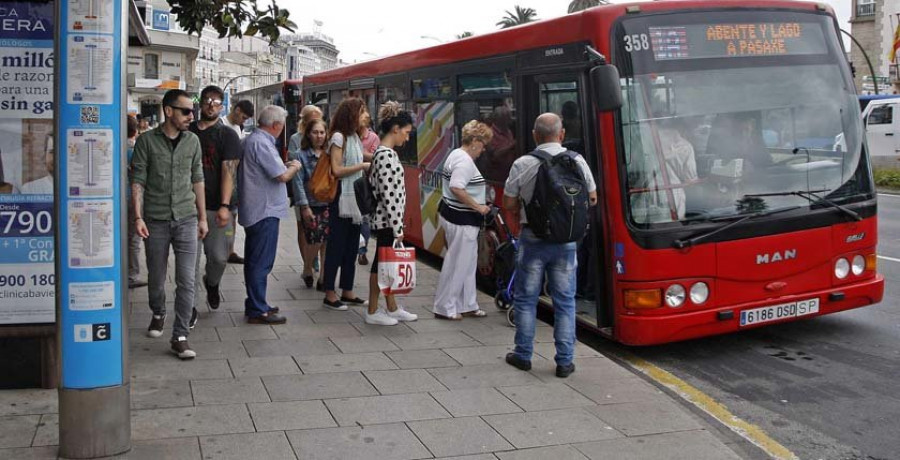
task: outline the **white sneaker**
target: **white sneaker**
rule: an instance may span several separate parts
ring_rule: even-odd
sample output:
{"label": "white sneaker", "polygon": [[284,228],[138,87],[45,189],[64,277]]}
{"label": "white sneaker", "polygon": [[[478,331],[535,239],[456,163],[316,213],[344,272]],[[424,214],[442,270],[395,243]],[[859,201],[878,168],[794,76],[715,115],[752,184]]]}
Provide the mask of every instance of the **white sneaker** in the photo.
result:
{"label": "white sneaker", "polygon": [[388,314],[383,310],[379,308],[374,314],[365,314],[365,324],[376,325],[390,326],[398,324],[398,320]]}
{"label": "white sneaker", "polygon": [[405,310],[403,307],[398,305],[396,310],[392,312],[386,311],[387,315],[399,321],[404,322],[410,322],[418,320],[418,316]]}

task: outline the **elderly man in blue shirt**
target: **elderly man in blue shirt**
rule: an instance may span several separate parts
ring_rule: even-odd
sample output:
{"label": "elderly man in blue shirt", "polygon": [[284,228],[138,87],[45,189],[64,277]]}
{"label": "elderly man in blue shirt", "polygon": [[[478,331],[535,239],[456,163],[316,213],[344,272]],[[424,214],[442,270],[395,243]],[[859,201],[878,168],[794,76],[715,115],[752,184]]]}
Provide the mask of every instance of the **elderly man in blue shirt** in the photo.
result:
{"label": "elderly man in blue shirt", "polygon": [[283,108],[271,104],[260,112],[257,122],[258,128],[244,140],[244,155],[239,167],[239,222],[246,230],[244,275],[247,292],[245,303],[245,316],[250,324],[283,324],[287,320],[278,314],[278,307],[269,306],[266,301],[267,278],[273,267],[278,243],[280,218],[287,214],[289,203],[284,184],[292,179],[302,167],[299,161],[293,160],[285,164],[278,153],[276,139],[284,129],[287,113]]}

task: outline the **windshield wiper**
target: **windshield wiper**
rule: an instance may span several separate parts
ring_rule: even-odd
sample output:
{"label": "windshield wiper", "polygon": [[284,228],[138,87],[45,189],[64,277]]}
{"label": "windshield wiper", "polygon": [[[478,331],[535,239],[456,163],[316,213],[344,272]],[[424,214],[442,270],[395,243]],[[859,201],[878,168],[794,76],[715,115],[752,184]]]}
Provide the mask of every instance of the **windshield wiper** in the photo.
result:
{"label": "windshield wiper", "polygon": [[687,239],[678,239],[673,242],[673,246],[678,249],[683,249],[694,245],[703,240],[707,239],[712,236],[754,218],[769,216],[776,214],[795,210],[800,208],[800,206],[789,207],[766,211],[760,211],[747,214],[730,216],[719,218],[717,220],[724,220],[728,218],[736,218],[738,219],[713,230]]}
{"label": "windshield wiper", "polygon": [[857,221],[861,221],[863,219],[858,213],[832,201],[824,197],[816,195],[818,193],[829,192],[829,189],[822,189],[806,191],[801,190],[795,191],[744,195],[744,198],[749,197],[792,196],[790,195],[797,196],[807,199],[812,204],[822,203],[841,211]]}

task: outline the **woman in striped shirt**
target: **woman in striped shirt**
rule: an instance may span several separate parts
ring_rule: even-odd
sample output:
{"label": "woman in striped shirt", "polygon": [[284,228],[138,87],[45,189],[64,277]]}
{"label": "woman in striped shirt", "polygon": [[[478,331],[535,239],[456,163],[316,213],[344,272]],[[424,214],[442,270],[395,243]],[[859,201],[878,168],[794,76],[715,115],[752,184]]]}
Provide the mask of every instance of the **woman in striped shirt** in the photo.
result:
{"label": "woman in striped shirt", "polygon": [[439,319],[458,320],[465,316],[482,317],[487,315],[476,303],[477,238],[485,216],[491,210],[486,204],[486,183],[475,163],[492,139],[492,129],[484,123],[474,120],[467,123],[462,130],[462,146],[450,153],[444,163],[442,188],[443,195],[440,207],[440,224],[444,232],[447,248],[434,301],[434,316]]}

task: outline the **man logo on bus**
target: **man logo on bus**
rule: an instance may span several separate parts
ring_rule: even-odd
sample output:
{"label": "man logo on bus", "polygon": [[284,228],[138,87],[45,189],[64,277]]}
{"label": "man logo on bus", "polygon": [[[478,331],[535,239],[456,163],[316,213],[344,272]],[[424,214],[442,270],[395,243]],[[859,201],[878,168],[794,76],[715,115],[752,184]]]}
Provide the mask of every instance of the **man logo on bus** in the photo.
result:
{"label": "man logo on bus", "polygon": [[782,252],[775,252],[771,254],[758,254],[756,257],[756,262],[758,265],[762,264],[766,264],[785,261],[787,260],[796,259],[797,255],[797,249],[793,249],[791,250],[786,250]]}

